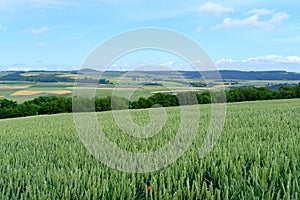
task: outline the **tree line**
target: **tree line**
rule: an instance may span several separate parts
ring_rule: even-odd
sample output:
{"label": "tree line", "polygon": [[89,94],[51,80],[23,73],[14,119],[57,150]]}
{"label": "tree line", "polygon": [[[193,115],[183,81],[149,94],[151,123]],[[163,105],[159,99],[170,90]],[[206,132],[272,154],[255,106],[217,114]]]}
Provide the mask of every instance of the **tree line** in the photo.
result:
{"label": "tree line", "polygon": [[[202,93],[187,92],[175,94],[156,93],[148,98],[141,97],[136,101],[130,101],[122,97],[111,96],[104,98],[93,98],[93,99],[78,97],[71,98],[58,96],[42,96],[19,104],[15,101],[4,99],[0,99],[0,119],[8,118],[21,117],[36,115],[51,114],[77,112],[92,112],[94,111],[99,112],[120,109],[138,109],[155,107],[159,106],[166,107],[183,105],[204,104],[212,103],[210,92],[207,91]],[[278,90],[274,90],[264,87],[232,88],[225,91],[227,102],[254,101],[259,100],[286,99],[296,98],[300,98],[300,84],[293,86],[281,86]],[[218,98],[218,92],[213,96]]]}

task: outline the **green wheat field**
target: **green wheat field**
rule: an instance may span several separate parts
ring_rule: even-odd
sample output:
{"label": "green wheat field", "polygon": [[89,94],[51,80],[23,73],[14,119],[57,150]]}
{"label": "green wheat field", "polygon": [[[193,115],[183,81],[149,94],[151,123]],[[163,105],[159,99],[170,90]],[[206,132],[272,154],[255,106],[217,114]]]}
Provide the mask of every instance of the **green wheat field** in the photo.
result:
{"label": "green wheat field", "polygon": [[[195,140],[189,149],[176,162],[165,168],[155,172],[142,174],[128,173],[121,172],[110,168],[95,159],[82,144],[76,131],[72,114],[63,114],[0,120],[0,199],[300,199],[300,98],[290,100],[280,100],[232,103],[228,103],[226,122],[221,136],[211,152],[205,158],[200,158],[199,151],[209,123],[210,115],[210,105],[194,105],[195,109],[200,109],[199,131]],[[148,139],[138,139],[125,134],[115,123],[111,112],[103,112],[97,114],[105,132],[109,139],[123,149],[134,152],[144,152],[157,150],[167,144],[176,134],[180,118],[180,111],[179,107],[164,108],[168,116],[167,122],[160,133]],[[137,124],[144,125],[150,124],[149,110],[130,110],[132,118]]]}

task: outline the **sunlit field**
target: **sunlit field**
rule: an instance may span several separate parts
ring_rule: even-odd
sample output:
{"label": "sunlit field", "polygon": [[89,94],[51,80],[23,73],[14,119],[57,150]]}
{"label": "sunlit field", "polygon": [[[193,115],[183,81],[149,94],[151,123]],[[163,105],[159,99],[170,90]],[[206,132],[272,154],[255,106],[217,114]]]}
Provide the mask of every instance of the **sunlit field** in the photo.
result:
{"label": "sunlit field", "polygon": [[[210,105],[194,105],[195,109],[200,109],[199,131],[195,140],[187,152],[174,163],[163,169],[155,172],[143,174],[125,173],[112,169],[97,161],[83,146],[75,129],[72,114],[62,114],[47,116],[38,116],[14,119],[0,120],[0,186],[1,190],[0,199],[300,199],[300,194],[300,99],[280,100],[234,103],[228,105],[226,121],[223,132],[214,148],[205,158],[200,159],[199,152],[209,121]],[[160,133],[148,139],[139,139],[126,135],[115,123],[111,112],[103,112],[98,114],[99,119],[108,138],[122,149],[134,152],[142,152],[153,151],[162,147],[175,136],[180,120],[180,111],[179,107],[166,108],[168,116],[167,122]],[[132,119],[138,124],[143,125],[149,124],[150,120],[147,109],[143,110],[131,110]]]}

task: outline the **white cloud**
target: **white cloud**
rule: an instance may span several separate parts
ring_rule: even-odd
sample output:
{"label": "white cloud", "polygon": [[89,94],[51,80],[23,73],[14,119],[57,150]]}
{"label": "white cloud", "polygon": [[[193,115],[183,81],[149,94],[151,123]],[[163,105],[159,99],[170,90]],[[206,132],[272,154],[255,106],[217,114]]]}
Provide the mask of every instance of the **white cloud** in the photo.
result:
{"label": "white cloud", "polygon": [[[272,31],[275,27],[275,26],[279,24],[285,19],[289,18],[291,16],[290,15],[284,12],[275,12],[270,10],[264,9],[253,9],[248,12],[248,14],[252,14],[252,15],[246,18],[242,19],[224,18],[223,23],[216,26],[215,29],[227,28],[236,27],[243,28],[247,28],[251,27],[260,28],[266,31]],[[266,15],[270,16],[270,19],[264,21],[259,19],[261,16]]]}
{"label": "white cloud", "polygon": [[231,58],[227,59],[224,59],[223,57],[223,59],[216,61],[215,64],[229,63],[232,63],[236,61],[237,60],[229,59]]}
{"label": "white cloud", "polygon": [[274,11],[267,9],[255,9],[257,8],[253,9],[247,12],[248,15],[258,15],[260,16],[265,15],[269,15],[274,13]]}
{"label": "white cloud", "polygon": [[39,43],[38,43],[37,47],[40,48],[44,48],[45,47],[45,43],[41,42]]}
{"label": "white cloud", "polygon": [[49,27],[45,26],[42,27],[37,29],[33,28],[28,29],[23,32],[25,32],[37,35],[40,34],[48,32],[50,29]]}
{"label": "white cloud", "polygon": [[238,70],[257,71],[278,70],[282,70],[294,72],[299,72],[300,70],[300,56],[291,56],[271,55],[265,55],[267,56],[252,57],[240,60],[226,59],[222,59],[215,62],[219,69],[224,70],[224,69],[231,70]]}
{"label": "white cloud", "polygon": [[25,68],[19,67],[10,67],[6,70],[9,71],[30,71],[30,68],[26,68],[25,66]]}
{"label": "white cloud", "polygon": [[232,7],[226,7],[222,5],[214,3],[208,2],[204,4],[200,9],[200,13],[203,15],[218,15],[228,13],[232,13],[234,12],[234,8]]}
{"label": "white cloud", "polygon": [[300,56],[288,56],[272,55],[266,55],[268,56],[254,57],[253,57],[242,60],[242,62],[247,62],[252,61],[257,62],[261,61],[265,62],[267,61],[281,63],[300,63]]}
{"label": "white cloud", "polygon": [[72,70],[76,70],[80,69],[81,66],[72,65],[56,64],[42,64],[44,63],[40,61],[38,62],[28,63],[22,62],[9,65],[0,65],[0,71],[26,71],[39,70],[43,70],[47,71],[48,70],[54,71]]}
{"label": "white cloud", "polygon": [[284,12],[276,12],[278,13],[274,13],[272,17],[269,21],[270,23],[275,24],[279,24],[285,19],[289,18],[290,16],[290,15]]}

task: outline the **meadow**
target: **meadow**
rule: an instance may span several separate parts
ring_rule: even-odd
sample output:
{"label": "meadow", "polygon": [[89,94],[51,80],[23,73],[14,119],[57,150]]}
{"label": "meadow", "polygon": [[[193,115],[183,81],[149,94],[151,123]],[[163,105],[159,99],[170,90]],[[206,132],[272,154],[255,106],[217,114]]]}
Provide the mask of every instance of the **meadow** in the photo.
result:
{"label": "meadow", "polygon": [[[121,172],[110,168],[98,161],[84,148],[75,129],[72,114],[62,114],[0,120],[0,189],[0,199],[7,199],[300,199],[300,99],[260,101],[250,102],[228,103],[226,122],[221,136],[211,152],[205,158],[200,158],[199,151],[209,123],[210,115],[210,105],[193,105],[195,110],[200,109],[199,129],[195,140],[187,152],[171,165],[158,171],[144,174],[128,173]],[[167,122],[161,131],[156,135],[148,139],[138,139],[124,133],[114,122],[112,111],[97,113],[99,121],[102,125],[107,137],[121,148],[133,152],[145,152],[157,150],[162,147],[175,136],[180,120],[180,107],[159,108],[165,109],[168,116]],[[144,125],[150,123],[149,109],[130,110],[133,119],[137,124]]]}

